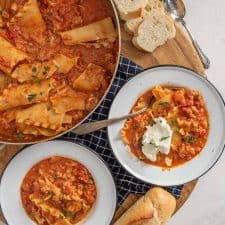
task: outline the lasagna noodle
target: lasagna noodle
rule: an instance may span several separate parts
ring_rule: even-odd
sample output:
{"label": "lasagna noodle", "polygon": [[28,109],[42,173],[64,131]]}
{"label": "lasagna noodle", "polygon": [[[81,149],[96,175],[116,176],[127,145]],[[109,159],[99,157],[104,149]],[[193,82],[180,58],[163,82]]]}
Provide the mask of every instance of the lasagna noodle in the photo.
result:
{"label": "lasagna noodle", "polygon": [[37,198],[36,196],[31,194],[30,196],[30,200],[39,208],[43,211],[46,212],[47,212],[56,219],[62,223],[60,223],[58,224],[65,225],[74,225],[72,224],[71,224],[69,220],[64,216],[63,212],[62,212],[58,209],[51,206],[46,202],[41,199]]}
{"label": "lasagna noodle", "polygon": [[79,57],[74,58],[72,59],[62,54],[59,54],[59,55],[54,58],[56,59],[53,59],[53,62],[56,67],[58,72],[64,74],[68,73],[72,68],[72,67],[76,65],[79,58]]}
{"label": "lasagna noodle", "polygon": [[23,64],[19,65],[13,72],[11,75],[13,79],[14,78],[16,79],[21,83],[23,83],[29,81],[33,81],[37,83],[44,79],[52,77],[52,76],[56,71],[57,70],[55,66],[52,62],[43,62],[45,63],[41,63]]}
{"label": "lasagna noodle", "polygon": [[27,105],[35,103],[43,102],[47,100],[49,95],[50,90],[54,88],[55,84],[55,80],[51,78],[52,79],[45,80],[39,83],[27,84],[22,84],[12,88],[4,90],[3,95],[0,96],[0,111],[6,110],[14,107]]}
{"label": "lasagna noodle", "polygon": [[31,135],[38,136],[42,135],[46,137],[50,137],[56,135],[57,133],[57,131],[55,130],[53,130],[45,128],[29,125],[28,125],[21,123],[17,123],[17,126],[19,130],[21,133]]}
{"label": "lasagna noodle", "polygon": [[158,109],[163,106],[160,104],[166,103],[170,103],[171,101],[171,94],[167,95],[166,95],[163,97],[154,102],[154,104],[152,106],[152,111],[153,113],[157,113]]}
{"label": "lasagna noodle", "polygon": [[38,6],[37,0],[28,0],[24,5],[18,12],[11,20],[10,22],[15,24],[20,27],[21,32],[30,38],[39,43],[43,43],[45,39],[43,34],[46,29],[46,27]]}
{"label": "lasagna noodle", "polygon": [[46,188],[46,190],[53,192],[57,198],[58,199],[62,198],[62,199],[70,201],[74,200],[78,203],[79,201],[83,206],[84,207],[86,206],[86,202],[85,200],[80,198],[80,197],[76,191],[71,191],[71,193],[72,194],[68,195],[62,193],[60,188],[59,188],[48,179],[46,174],[41,170],[39,170],[40,173],[43,177],[43,179],[39,179],[39,183]]}
{"label": "lasagna noodle", "polygon": [[130,119],[128,119],[124,124],[123,128],[121,130],[121,137],[125,144],[129,144],[129,141],[127,137],[127,133],[129,132],[130,127],[132,123]]}
{"label": "lasagna noodle", "polygon": [[106,87],[106,81],[104,77],[105,73],[105,70],[100,66],[90,63],[83,73],[82,72],[78,78],[74,80],[73,84],[73,88],[77,90],[86,91],[95,91],[99,90],[101,86]]}
{"label": "lasagna noodle", "polygon": [[63,113],[68,112],[74,110],[86,110],[86,103],[88,96],[88,94],[80,92],[72,92],[72,95],[70,92],[69,96],[65,96],[61,97],[61,96],[52,97],[50,100],[54,109],[56,113]]}
{"label": "lasagna noodle", "polygon": [[2,37],[0,35],[0,70],[1,70],[6,73],[9,74],[16,65],[27,58],[27,55],[21,51],[17,49],[9,42]]}
{"label": "lasagna noodle", "polygon": [[60,113],[55,113],[54,109],[52,108],[50,104],[46,102],[47,103],[42,103],[36,104],[28,108],[22,110],[18,110],[16,117],[16,122],[19,123],[23,123],[27,125],[30,125],[39,127],[48,128],[54,130],[61,130],[64,123],[72,123],[72,117],[69,116],[64,113],[58,114]]}
{"label": "lasagna noodle", "polygon": [[81,43],[90,42],[99,40],[103,39],[107,39],[111,41],[114,41],[117,36],[117,35],[112,19],[108,17],[104,19],[85,26],[73,29],[68,31],[62,32],[60,34],[63,40],[64,44],[69,45],[73,45]]}
{"label": "lasagna noodle", "polygon": [[22,64],[17,67],[13,72],[11,76],[16,79],[21,83],[29,81],[39,82],[41,80],[52,77],[55,72],[62,73],[64,74],[70,71],[72,67],[76,64],[76,59],[72,59],[64,55],[60,54],[53,59],[53,60],[41,63],[37,62],[38,63],[26,64]]}

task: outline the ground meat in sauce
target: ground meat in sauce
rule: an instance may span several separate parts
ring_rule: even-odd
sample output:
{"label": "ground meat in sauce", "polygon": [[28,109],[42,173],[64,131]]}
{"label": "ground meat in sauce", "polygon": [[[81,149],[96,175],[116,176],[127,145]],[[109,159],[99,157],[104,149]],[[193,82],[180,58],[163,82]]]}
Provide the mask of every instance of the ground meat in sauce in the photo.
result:
{"label": "ground meat in sauce", "polygon": [[[200,153],[204,147],[208,138],[209,128],[209,122],[208,113],[202,95],[197,91],[190,90],[185,88],[175,89],[168,87],[158,87],[158,86],[148,91],[139,98],[132,109],[132,111],[140,110],[139,106],[143,107],[147,104],[150,98],[154,95],[157,99],[157,103],[153,103],[152,110],[148,111],[128,120],[125,124],[122,130],[122,137],[126,144],[130,146],[132,153],[145,163],[165,168],[169,168],[180,165],[192,159]],[[146,158],[141,149],[142,147],[141,141],[147,126],[151,124],[152,118],[164,117],[169,124],[173,132],[171,148],[170,147],[170,152],[167,156],[161,153],[157,154],[157,161],[154,162]],[[165,91],[167,88],[170,92],[171,100],[168,102],[164,100],[160,101],[160,94],[165,97],[169,92]],[[168,161],[172,161],[170,165],[167,164]],[[156,102],[155,98],[154,102]]]}
{"label": "ground meat in sauce", "polygon": [[[118,46],[118,40],[111,42],[106,42],[103,39],[104,45],[100,42],[96,43],[90,43],[71,46],[65,46],[58,32],[71,29],[89,24],[110,16],[114,19],[114,13],[111,4],[108,0],[39,0],[37,1],[46,26],[45,32],[43,33],[44,41],[39,43],[23,32],[23,29],[16,23],[11,21],[11,19],[23,6],[28,0],[15,0],[13,8],[3,12],[3,19],[5,26],[0,31],[0,35],[2,36],[18,49],[26,53],[29,57],[24,61],[20,62],[18,65],[25,63],[44,62],[51,60],[59,53],[71,58],[79,58],[76,66],[75,66],[67,73],[63,75],[55,72],[53,76],[59,85],[59,86],[68,85],[68,87],[72,88],[73,82],[87,67],[91,62],[104,68],[105,72],[105,85],[98,90],[93,92],[87,102],[87,106],[85,111],[74,110],[67,113],[72,116],[73,125],[65,125],[65,129],[71,128],[75,124],[82,120],[98,103],[104,94],[111,82],[117,60]],[[25,141],[38,140],[44,138],[41,136],[35,137],[32,135],[21,135],[21,131],[16,126],[15,121],[11,121],[9,126],[3,117],[3,121],[0,124],[0,129],[5,132],[0,132],[0,139],[11,141],[16,141],[20,142]],[[5,88],[13,87],[20,84],[14,79],[8,81],[2,78],[0,90],[1,94]],[[50,92],[50,96],[57,92],[61,88],[57,88]]]}
{"label": "ground meat in sauce", "polygon": [[38,224],[43,224],[47,225],[56,224],[61,224],[63,220],[68,220],[70,223],[75,224],[81,220],[88,214],[96,200],[97,194],[95,183],[92,176],[85,166],[74,160],[58,156],[55,156],[50,158],[43,160],[32,167],[23,180],[21,187],[21,195],[23,206],[30,217],[32,219]]}

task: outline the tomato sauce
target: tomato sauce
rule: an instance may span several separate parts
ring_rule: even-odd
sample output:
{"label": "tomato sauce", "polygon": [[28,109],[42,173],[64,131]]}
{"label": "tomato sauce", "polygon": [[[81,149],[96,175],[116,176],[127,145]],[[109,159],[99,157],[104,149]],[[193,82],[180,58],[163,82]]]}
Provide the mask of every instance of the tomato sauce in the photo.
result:
{"label": "tomato sauce", "polygon": [[[209,130],[209,118],[205,103],[201,94],[197,91],[190,90],[186,88],[160,87],[156,87],[141,95],[135,104],[131,111],[137,111],[149,104],[150,99],[154,99],[149,110],[148,111],[126,121],[122,131],[122,137],[125,143],[129,145],[132,153],[142,161],[149,164],[165,168],[171,168],[182,164],[192,159],[201,152],[207,142]],[[157,156],[157,160],[154,162],[148,159],[143,153],[141,149],[142,147],[142,138],[146,130],[146,126],[150,125],[153,119],[159,117],[165,117],[173,132],[172,141],[169,154],[167,155],[160,153]],[[171,162],[169,166],[165,161],[169,159]],[[169,101],[165,100],[170,95]]]}
{"label": "tomato sauce", "polygon": [[96,200],[97,194],[95,183],[92,176],[85,166],[74,160],[58,156],[55,156],[41,161],[32,167],[26,175],[21,186],[21,195],[23,206],[30,218],[38,224],[50,225],[53,224],[75,224],[82,220],[89,212],[93,206]]}

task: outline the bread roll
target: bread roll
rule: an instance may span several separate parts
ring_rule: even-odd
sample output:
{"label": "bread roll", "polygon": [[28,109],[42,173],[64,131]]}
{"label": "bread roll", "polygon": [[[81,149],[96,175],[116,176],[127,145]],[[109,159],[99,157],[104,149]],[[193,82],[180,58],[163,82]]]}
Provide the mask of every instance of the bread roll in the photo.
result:
{"label": "bread roll", "polygon": [[166,224],[173,213],[176,207],[176,201],[174,197],[169,193],[163,189],[161,188],[156,187],[151,189],[124,213],[114,224],[115,225],[164,225]]}
{"label": "bread roll", "polygon": [[153,10],[151,14],[144,19],[143,22],[139,25],[135,35],[132,40],[133,44],[139,49],[149,52],[153,52],[157,47],[163,45],[169,39],[173,38],[176,34],[176,30],[174,25],[174,21],[167,15],[157,10]]}

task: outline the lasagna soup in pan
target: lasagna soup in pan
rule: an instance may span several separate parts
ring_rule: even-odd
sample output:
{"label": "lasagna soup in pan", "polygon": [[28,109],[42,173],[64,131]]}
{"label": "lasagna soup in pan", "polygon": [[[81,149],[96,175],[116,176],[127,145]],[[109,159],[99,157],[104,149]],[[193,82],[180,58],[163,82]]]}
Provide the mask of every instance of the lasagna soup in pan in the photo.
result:
{"label": "lasagna soup in pan", "polygon": [[114,22],[114,12],[110,1],[106,0],[15,0],[9,9],[1,11],[0,18],[0,140],[18,142],[28,142],[52,137],[74,126],[88,115],[97,105],[107,90],[111,82],[116,66],[118,55],[118,37]]}
{"label": "lasagna soup in pan", "polygon": [[29,216],[33,220],[39,225],[72,225],[77,223],[86,217],[96,200],[96,196],[97,196],[95,183],[89,171],[80,163],[71,159],[58,156],[56,156],[43,160],[32,167],[30,171],[26,175],[21,186],[21,195],[23,206]]}
{"label": "lasagna soup in pan", "polygon": [[208,137],[209,129],[209,121],[208,114],[204,100],[201,94],[197,91],[181,87],[156,86],[139,97],[131,111],[132,112],[138,111],[146,107],[148,107],[147,111],[126,121],[121,131],[123,141],[128,145],[129,149],[137,158],[145,163],[166,168],[174,167],[182,164],[192,159],[201,152],[205,145]]}

